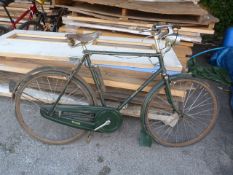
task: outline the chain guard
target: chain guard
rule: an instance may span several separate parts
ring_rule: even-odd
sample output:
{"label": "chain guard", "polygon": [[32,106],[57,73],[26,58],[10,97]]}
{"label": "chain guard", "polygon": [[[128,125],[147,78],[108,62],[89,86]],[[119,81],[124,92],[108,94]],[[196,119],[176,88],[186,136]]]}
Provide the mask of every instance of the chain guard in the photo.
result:
{"label": "chain guard", "polygon": [[[122,114],[121,116],[120,112],[113,108],[107,107],[94,106],[72,105],[57,105],[56,108],[55,112],[51,115],[49,115],[49,111],[52,107],[52,105],[43,105],[45,106],[41,106],[40,112],[43,117],[45,118],[68,126],[86,130],[93,131],[102,125],[108,120],[111,121],[109,125],[104,126],[96,131],[97,132],[103,132],[110,133],[115,131],[122,125],[123,119]],[[88,116],[93,116],[93,118],[88,121],[83,118],[78,117],[79,115],[80,114],[86,114],[88,118]],[[66,113],[73,114],[70,116],[66,114]]]}

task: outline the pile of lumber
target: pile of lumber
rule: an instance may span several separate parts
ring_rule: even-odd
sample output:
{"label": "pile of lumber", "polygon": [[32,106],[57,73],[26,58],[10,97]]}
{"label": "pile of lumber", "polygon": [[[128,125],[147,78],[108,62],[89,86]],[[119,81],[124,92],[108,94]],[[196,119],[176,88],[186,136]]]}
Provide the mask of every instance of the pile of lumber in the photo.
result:
{"label": "pile of lumber", "polygon": [[198,1],[187,1],[175,0],[171,1],[161,0],[112,0],[70,0],[63,4],[63,2],[55,0],[55,5],[68,8],[71,13],[68,15],[63,17],[64,26],[60,28],[60,32],[78,32],[83,33],[95,31],[101,31],[104,36],[116,36],[130,38],[141,38],[141,40],[149,35],[149,32],[141,32],[149,28],[156,23],[165,24],[170,23],[175,24],[179,24],[181,27],[178,34],[182,35],[182,42],[179,48],[175,48],[177,55],[185,68],[187,59],[187,55],[191,55],[193,43],[201,42],[202,40],[201,34],[214,34],[214,25],[218,20],[198,5],[194,3]]}
{"label": "pile of lumber", "polygon": [[[10,5],[6,8],[8,9],[10,14],[13,19],[14,20],[18,18],[27,10],[28,10],[32,3],[30,2],[32,1],[22,0],[15,0],[15,2],[8,4]],[[3,7],[0,6],[0,25],[3,25],[11,28],[12,24],[11,26],[10,20],[5,11]],[[51,7],[50,3],[46,2],[43,6],[45,12],[50,13],[52,12],[52,5]],[[23,23],[27,21],[28,19],[28,15],[22,20],[21,20],[17,26],[18,26]],[[42,11],[42,9],[41,5],[37,4],[38,10]]]}

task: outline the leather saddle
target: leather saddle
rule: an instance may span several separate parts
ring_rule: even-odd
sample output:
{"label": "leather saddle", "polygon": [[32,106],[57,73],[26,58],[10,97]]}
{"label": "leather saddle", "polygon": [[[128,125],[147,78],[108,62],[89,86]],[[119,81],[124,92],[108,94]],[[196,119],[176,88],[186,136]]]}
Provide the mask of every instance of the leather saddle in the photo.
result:
{"label": "leather saddle", "polygon": [[96,40],[100,35],[102,33],[98,32],[93,32],[95,33],[83,34],[66,34],[65,37],[70,40],[76,40],[82,42],[80,43],[85,43]]}

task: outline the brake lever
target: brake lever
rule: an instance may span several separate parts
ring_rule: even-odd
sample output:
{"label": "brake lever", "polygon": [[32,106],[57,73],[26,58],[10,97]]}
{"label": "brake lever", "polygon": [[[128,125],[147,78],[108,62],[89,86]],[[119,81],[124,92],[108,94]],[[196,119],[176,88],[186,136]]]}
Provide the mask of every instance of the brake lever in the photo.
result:
{"label": "brake lever", "polygon": [[161,39],[164,39],[168,36],[173,34],[174,33],[173,28],[174,27],[170,26],[166,29],[168,30],[167,34],[161,33]]}

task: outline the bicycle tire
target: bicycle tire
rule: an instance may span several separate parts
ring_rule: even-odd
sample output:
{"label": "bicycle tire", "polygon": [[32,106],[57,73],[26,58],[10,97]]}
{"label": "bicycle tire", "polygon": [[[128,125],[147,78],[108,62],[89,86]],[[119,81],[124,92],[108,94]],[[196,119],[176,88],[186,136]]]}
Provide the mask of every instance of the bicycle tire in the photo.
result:
{"label": "bicycle tire", "polygon": [[20,25],[18,29],[23,30],[30,30],[31,29],[37,31],[44,31],[44,29],[43,25],[36,21],[30,20],[32,21],[27,21],[24,23]]}
{"label": "bicycle tire", "polygon": [[165,146],[176,147],[181,147],[190,145],[198,142],[204,138],[211,131],[214,126],[216,122],[218,111],[217,97],[214,94],[211,88],[204,82],[202,80],[185,75],[184,76],[180,75],[171,79],[171,90],[175,106],[180,113],[177,118],[177,114],[174,111],[167,99],[165,90],[166,88],[165,84],[162,80],[160,84],[150,91],[144,102],[144,106],[142,109],[142,114],[144,126],[153,139],[157,142]]}
{"label": "bicycle tire", "polygon": [[4,26],[0,26],[0,36],[10,31],[9,30],[8,28]]}
{"label": "bicycle tire", "polygon": [[[37,70],[37,73],[27,76],[22,82],[18,88],[15,94],[15,105],[16,117],[20,125],[26,133],[33,138],[47,144],[66,144],[72,142],[84,135],[86,131],[74,128],[69,127],[43,118],[40,114],[40,108],[39,104],[51,104],[56,101],[57,98],[64,85],[65,82],[69,76],[69,73],[61,69],[56,68],[46,69],[41,68],[41,71]],[[92,95],[94,94],[88,84],[83,80],[79,77],[73,78],[66,91],[58,104],[77,104],[79,103],[78,99],[82,99],[81,103],[86,103],[89,105],[96,105],[96,98]]]}

